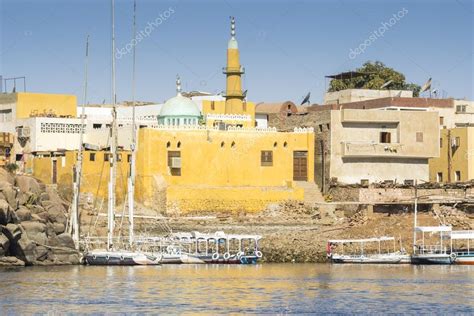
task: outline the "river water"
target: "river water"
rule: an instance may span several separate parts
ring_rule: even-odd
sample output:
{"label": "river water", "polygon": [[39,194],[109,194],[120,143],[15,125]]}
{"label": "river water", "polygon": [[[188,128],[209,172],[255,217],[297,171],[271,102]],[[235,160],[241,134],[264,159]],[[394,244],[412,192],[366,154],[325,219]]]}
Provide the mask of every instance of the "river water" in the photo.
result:
{"label": "river water", "polygon": [[309,264],[263,264],[253,266],[231,265],[166,265],[154,267],[98,267],[76,266],[14,268],[0,269],[0,314],[57,313],[104,313],[111,312],[134,313],[196,313],[209,314],[232,313],[284,314],[289,313],[435,313],[440,314],[453,313],[474,314],[474,266],[351,265]]}

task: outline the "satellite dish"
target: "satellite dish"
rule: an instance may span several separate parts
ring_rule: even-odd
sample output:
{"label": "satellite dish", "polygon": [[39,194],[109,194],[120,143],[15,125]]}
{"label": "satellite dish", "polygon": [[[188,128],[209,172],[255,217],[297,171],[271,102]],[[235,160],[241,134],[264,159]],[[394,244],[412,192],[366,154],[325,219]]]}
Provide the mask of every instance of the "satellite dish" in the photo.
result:
{"label": "satellite dish", "polygon": [[243,98],[246,98],[248,90],[245,90],[242,95],[243,95]]}
{"label": "satellite dish", "polygon": [[386,82],[380,87],[380,89],[384,89],[385,88],[394,82],[392,81],[394,80],[390,80]]}
{"label": "satellite dish", "polygon": [[310,92],[308,92],[308,93],[304,98],[300,105],[302,105],[306,103],[310,104]]}

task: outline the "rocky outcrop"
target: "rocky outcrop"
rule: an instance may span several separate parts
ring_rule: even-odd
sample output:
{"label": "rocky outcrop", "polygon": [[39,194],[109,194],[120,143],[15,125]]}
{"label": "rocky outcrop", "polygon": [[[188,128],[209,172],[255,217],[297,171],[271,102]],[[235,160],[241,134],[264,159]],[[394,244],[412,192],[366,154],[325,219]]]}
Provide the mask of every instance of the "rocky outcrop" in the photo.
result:
{"label": "rocky outcrop", "polygon": [[75,248],[74,242],[69,234],[65,233],[68,216],[68,204],[60,198],[56,191],[46,186],[32,177],[24,175],[15,176],[0,168],[0,266],[10,265],[14,266],[37,265],[79,264],[79,255]]}

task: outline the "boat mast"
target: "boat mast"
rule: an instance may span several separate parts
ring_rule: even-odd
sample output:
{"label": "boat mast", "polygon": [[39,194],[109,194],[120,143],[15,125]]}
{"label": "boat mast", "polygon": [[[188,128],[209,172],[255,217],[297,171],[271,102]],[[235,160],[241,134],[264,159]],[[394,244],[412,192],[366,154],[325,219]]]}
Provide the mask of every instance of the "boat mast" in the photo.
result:
{"label": "boat mast", "polygon": [[107,247],[108,251],[112,249],[113,245],[114,217],[115,199],[115,186],[116,166],[115,161],[117,157],[117,138],[116,115],[116,103],[115,80],[115,21],[114,4],[114,0],[111,0],[112,8],[112,96],[112,114],[111,135],[110,157],[109,155],[110,170],[108,188],[108,226]]}
{"label": "boat mast", "polygon": [[418,200],[417,181],[415,178],[415,190],[414,209],[414,221],[413,244],[413,250],[415,254],[416,248],[416,236],[417,220],[417,216]]}
{"label": "boat mast", "polygon": [[83,150],[83,138],[85,127],[85,107],[87,103],[87,90],[88,68],[89,35],[87,35],[86,43],[85,60],[84,83],[83,99],[83,103],[81,113],[81,125],[79,146],[77,159],[74,172],[73,191],[74,196],[73,196],[71,217],[72,229],[72,236],[76,247],[79,251],[80,227],[79,204],[80,192],[80,188],[82,172]]}
{"label": "boat mast", "polygon": [[[134,198],[135,176],[135,166],[136,144],[136,138],[135,105],[135,86],[136,54],[135,56],[136,45],[133,45],[133,55],[132,78],[132,124],[131,153],[130,168],[128,182],[128,197],[129,219],[129,243],[132,248],[134,239]],[[133,26],[133,38],[136,39],[136,1],[134,1]]]}

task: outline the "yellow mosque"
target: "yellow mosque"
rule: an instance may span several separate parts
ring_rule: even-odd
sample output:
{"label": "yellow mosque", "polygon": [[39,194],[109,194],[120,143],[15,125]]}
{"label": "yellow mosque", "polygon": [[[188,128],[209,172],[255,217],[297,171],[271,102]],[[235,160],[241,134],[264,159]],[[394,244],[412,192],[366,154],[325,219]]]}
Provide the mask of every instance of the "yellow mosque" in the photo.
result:
{"label": "yellow mosque", "polygon": [[[231,19],[231,36],[227,48],[227,64],[223,71],[226,77],[225,101],[203,100],[201,112],[193,100],[183,95],[179,77],[176,83],[177,95],[166,101],[157,118],[157,125],[138,129],[135,198],[145,206],[159,211],[174,210],[183,213],[214,211],[254,212],[264,210],[268,204],[289,200],[304,200],[304,182],[314,182],[314,134],[312,129],[296,129],[292,132],[277,132],[275,128],[257,128],[255,122],[255,103],[247,101],[242,89],[241,76],[244,72],[240,59],[235,27],[235,18]],[[81,192],[91,194],[100,199],[105,199],[109,171],[108,152],[85,150],[83,161]],[[78,154],[74,151],[68,151],[53,165],[53,157],[35,157],[29,161],[32,174],[46,183],[52,183],[52,174],[58,186],[70,187],[72,182],[72,170]],[[118,203],[123,203],[127,191],[126,186],[129,169],[129,151],[119,152],[116,194]]]}

